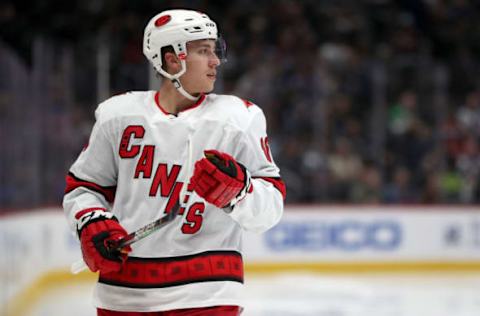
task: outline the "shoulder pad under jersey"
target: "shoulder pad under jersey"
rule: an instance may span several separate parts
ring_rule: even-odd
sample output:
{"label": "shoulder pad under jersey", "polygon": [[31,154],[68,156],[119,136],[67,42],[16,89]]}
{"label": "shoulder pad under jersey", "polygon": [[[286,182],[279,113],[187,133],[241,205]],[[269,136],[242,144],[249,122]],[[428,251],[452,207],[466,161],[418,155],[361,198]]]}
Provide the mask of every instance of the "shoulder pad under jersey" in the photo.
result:
{"label": "shoulder pad under jersey", "polygon": [[149,95],[149,91],[137,91],[133,92],[129,92],[117,95],[110,98],[100,103],[96,110],[95,114],[97,121],[106,121],[116,117],[136,115],[140,115],[142,110],[146,99]]}

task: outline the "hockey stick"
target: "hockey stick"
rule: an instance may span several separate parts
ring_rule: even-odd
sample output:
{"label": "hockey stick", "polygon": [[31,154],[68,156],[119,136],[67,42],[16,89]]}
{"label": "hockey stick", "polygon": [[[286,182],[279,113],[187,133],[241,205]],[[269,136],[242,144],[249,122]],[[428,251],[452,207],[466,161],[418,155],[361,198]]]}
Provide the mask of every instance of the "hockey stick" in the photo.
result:
{"label": "hockey stick", "polygon": [[[109,241],[107,244],[109,252],[119,251],[123,248],[136,242],[146,237],[160,229],[175,219],[180,209],[180,202],[188,185],[188,177],[190,174],[190,166],[192,158],[192,148],[191,143],[188,139],[188,158],[186,168],[186,180],[183,184],[176,202],[168,214],[146,225],[122,238],[115,241]],[[88,268],[83,260],[79,260],[71,265],[71,273],[76,274]]]}
{"label": "hockey stick", "polygon": [[[108,242],[108,251],[110,252],[119,251],[123,248],[136,242],[146,237],[155,232],[169,223],[174,220],[179,211],[180,207],[180,203],[179,203],[181,196],[180,196],[171,210],[168,214],[146,225],[122,238],[118,240]],[[79,260],[71,265],[71,273],[76,274],[88,268],[83,260]]]}

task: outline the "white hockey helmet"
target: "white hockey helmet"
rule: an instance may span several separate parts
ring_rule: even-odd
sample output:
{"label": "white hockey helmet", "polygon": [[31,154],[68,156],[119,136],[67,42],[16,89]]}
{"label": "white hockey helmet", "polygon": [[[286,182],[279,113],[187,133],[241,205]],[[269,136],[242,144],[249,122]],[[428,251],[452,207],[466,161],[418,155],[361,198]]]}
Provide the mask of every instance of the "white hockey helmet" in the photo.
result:
{"label": "white hockey helmet", "polygon": [[[147,25],[144,32],[143,45],[143,53],[158,72],[172,81],[177,89],[186,97],[192,100],[197,99],[186,92],[182,87],[179,78],[186,72],[186,64],[185,59],[187,55],[187,42],[205,39],[212,39],[217,41],[219,38],[216,24],[205,14],[197,11],[180,9],[162,11],[152,18]],[[166,72],[162,67],[162,62],[161,49],[168,46],[172,46],[176,54],[180,58],[182,69],[177,73],[172,75]],[[224,52],[224,42],[217,46],[221,46],[222,56]],[[223,56],[218,57],[223,59]]]}

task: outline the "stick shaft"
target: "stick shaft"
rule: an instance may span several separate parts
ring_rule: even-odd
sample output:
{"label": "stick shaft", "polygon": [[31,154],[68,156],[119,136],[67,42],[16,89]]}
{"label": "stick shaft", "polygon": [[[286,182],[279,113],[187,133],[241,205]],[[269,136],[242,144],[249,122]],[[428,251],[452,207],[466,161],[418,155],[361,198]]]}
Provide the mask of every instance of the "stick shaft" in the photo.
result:
{"label": "stick shaft", "polygon": [[[141,228],[129,234],[123,238],[119,240],[110,246],[111,251],[120,250],[125,247],[134,243],[148,236],[163,227],[170,222],[174,220],[180,208],[180,194],[178,199],[174,206],[168,214],[153,222],[148,224]],[[73,263],[70,270],[73,274],[77,274],[82,271],[88,268],[83,259]]]}

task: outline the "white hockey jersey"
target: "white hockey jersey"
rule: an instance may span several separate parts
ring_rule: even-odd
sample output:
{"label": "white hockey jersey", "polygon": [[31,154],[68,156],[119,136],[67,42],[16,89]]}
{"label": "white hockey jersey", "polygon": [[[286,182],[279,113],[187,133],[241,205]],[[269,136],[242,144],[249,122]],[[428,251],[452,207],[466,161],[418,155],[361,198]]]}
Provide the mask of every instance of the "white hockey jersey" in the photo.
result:
{"label": "white hockey jersey", "polygon": [[[228,213],[205,201],[191,190],[187,190],[179,214],[175,220],[153,234],[134,244],[123,269],[119,273],[100,274],[94,295],[94,306],[106,309],[122,311],[158,311],[219,305],[242,305],[238,295],[243,286],[242,229],[261,233],[275,225],[282,217],[285,188],[279,174],[279,170],[272,159],[268,145],[265,117],[258,106],[233,96],[211,94],[202,96],[195,105],[175,115],[166,113],[158,102],[158,91],[126,93],[109,99],[101,104],[96,111],[96,120],[89,142],[71,168],[67,178],[67,186],[63,204],[72,231],[76,231],[75,213],[89,209],[102,209],[112,211],[126,231],[131,232],[157,219],[175,204],[182,186],[190,179],[195,161],[204,157],[203,150],[214,149],[228,153],[234,157],[248,169],[252,177],[253,190]],[[192,144],[190,162],[188,141]]]}

